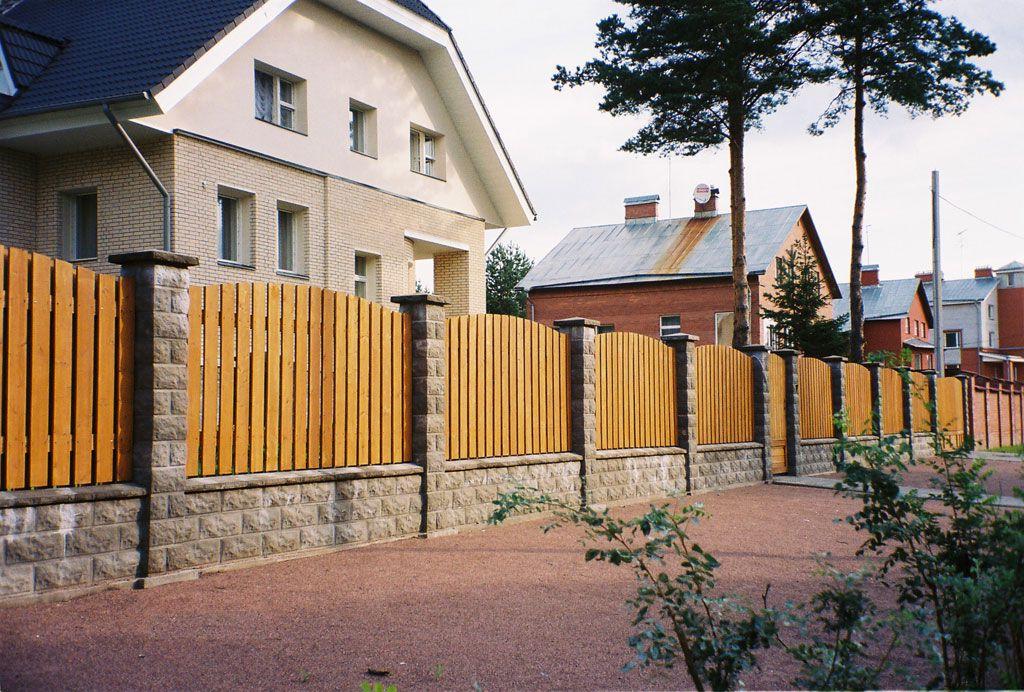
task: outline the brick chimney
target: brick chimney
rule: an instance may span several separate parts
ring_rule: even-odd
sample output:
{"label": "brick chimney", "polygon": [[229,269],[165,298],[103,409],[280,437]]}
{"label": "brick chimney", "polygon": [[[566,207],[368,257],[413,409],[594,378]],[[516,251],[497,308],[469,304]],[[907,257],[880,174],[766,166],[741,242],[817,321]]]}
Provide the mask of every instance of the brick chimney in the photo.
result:
{"label": "brick chimney", "polygon": [[933,272],[925,270],[916,274],[915,277],[924,283],[930,283],[933,278]]}
{"label": "brick chimney", "polygon": [[660,195],[649,195],[645,196],[624,199],[625,209],[625,219],[626,223],[649,223],[657,220],[658,216],[658,206],[660,199]]}
{"label": "brick chimney", "polygon": [[975,269],[975,278],[993,278],[994,276],[993,269],[990,267],[979,267]]}
{"label": "brick chimney", "polygon": [[861,280],[862,286],[875,286],[879,284],[879,265],[862,265]]}
{"label": "brick chimney", "polygon": [[694,189],[694,201],[695,205],[694,218],[709,218],[717,215],[717,201],[719,194],[719,189],[714,186],[701,183]]}

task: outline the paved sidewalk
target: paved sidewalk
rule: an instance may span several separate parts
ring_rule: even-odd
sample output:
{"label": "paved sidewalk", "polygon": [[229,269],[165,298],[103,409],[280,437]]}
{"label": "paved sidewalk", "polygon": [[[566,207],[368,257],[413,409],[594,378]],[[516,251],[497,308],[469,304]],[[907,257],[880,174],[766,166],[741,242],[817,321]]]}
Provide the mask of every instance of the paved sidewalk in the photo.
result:
{"label": "paved sidewalk", "polygon": [[[775,476],[772,483],[776,485],[834,490],[838,479],[835,475],[831,474],[827,476],[807,476],[803,477],[785,476]],[[997,507],[1012,509],[1024,509],[1024,502],[1014,496],[993,496]],[[939,493],[933,488],[923,488],[915,486],[900,486],[901,493],[915,491],[920,495],[926,497],[937,497]]]}

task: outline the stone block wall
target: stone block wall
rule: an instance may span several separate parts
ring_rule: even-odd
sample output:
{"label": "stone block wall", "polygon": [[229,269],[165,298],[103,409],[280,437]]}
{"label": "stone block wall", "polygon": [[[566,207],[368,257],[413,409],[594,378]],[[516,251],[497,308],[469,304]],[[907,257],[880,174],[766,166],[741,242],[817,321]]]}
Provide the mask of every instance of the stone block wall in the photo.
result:
{"label": "stone block wall", "polygon": [[592,466],[592,471],[588,481],[591,503],[613,505],[636,500],[668,496],[686,491],[686,471],[685,454],[679,448],[654,448],[639,450],[608,450],[598,452]]}
{"label": "stone block wall", "polygon": [[727,444],[698,446],[690,471],[690,485],[692,492],[697,493],[734,486],[749,485],[764,482],[766,478],[761,444],[755,443]]}
{"label": "stone block wall", "polygon": [[56,591],[81,591],[94,587],[133,580],[139,561],[139,489],[128,486],[107,486],[92,499],[79,502],[48,502],[57,499],[57,494],[36,492],[34,500],[46,497],[47,504],[27,504],[24,497],[16,503],[15,493],[0,493],[0,564],[0,599],[24,600]]}
{"label": "stone block wall", "polygon": [[801,441],[799,452],[799,458],[797,475],[812,475],[830,473],[835,470],[834,461],[834,448],[836,443],[836,439],[820,439],[820,440]]}

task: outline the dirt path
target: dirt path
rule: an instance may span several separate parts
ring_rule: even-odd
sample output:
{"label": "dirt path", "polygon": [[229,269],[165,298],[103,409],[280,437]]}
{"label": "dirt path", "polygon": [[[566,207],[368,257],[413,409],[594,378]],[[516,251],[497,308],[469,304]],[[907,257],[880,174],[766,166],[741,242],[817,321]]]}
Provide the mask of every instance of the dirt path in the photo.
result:
{"label": "dirt path", "polygon": [[[65,603],[0,610],[0,689],[47,688],[211,689],[304,687],[356,690],[370,668],[391,671],[388,681],[402,690],[430,687],[467,690],[476,682],[486,689],[680,688],[690,684],[683,670],[622,673],[621,666],[628,661],[629,612],[624,603],[635,587],[628,569],[584,563],[574,530],[542,534],[537,520],[425,541],[414,539],[227,573],[144,591],[111,591]],[[805,598],[816,590],[814,552],[830,551],[851,568],[858,539],[847,526],[835,522],[854,506],[822,490],[774,486],[758,486],[700,497],[713,516],[698,528],[699,539],[722,561],[720,586],[758,600],[767,580],[775,603]],[[763,670],[745,676],[749,688],[786,688],[794,672],[769,655]]]}

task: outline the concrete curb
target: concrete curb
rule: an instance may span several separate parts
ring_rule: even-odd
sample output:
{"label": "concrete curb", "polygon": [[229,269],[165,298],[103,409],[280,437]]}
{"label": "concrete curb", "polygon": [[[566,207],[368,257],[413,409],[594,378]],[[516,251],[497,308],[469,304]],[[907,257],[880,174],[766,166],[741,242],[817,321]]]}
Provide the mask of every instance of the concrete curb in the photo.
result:
{"label": "concrete curb", "polygon": [[[818,477],[775,476],[772,484],[830,490],[835,490],[838,479]],[[1012,496],[990,496],[995,498],[995,506],[1006,509],[1024,509],[1024,501]],[[919,488],[907,486],[901,486],[901,493],[905,494],[911,491],[916,491],[920,496],[934,498],[938,496],[938,492],[933,489]]]}

